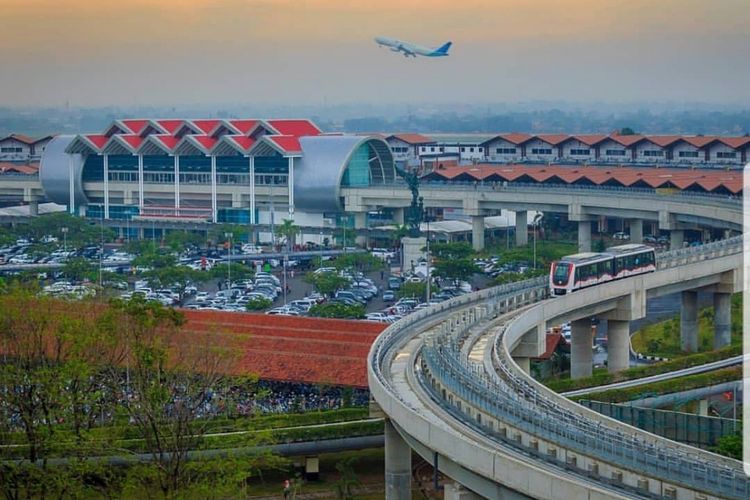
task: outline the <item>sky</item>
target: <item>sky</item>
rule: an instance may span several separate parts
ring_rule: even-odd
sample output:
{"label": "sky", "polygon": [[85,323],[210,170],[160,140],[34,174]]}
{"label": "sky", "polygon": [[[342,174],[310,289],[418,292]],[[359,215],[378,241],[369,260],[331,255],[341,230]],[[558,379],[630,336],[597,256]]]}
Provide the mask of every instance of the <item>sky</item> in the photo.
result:
{"label": "sky", "polygon": [[[95,106],[204,105],[232,103],[291,104],[430,102],[518,102],[540,100],[619,103],[656,101],[734,104],[746,108],[750,103],[750,10],[745,0],[333,0],[2,0],[3,28],[0,32],[0,106]],[[449,58],[407,58],[375,45],[373,37],[381,35],[436,47],[449,40],[454,42]]]}

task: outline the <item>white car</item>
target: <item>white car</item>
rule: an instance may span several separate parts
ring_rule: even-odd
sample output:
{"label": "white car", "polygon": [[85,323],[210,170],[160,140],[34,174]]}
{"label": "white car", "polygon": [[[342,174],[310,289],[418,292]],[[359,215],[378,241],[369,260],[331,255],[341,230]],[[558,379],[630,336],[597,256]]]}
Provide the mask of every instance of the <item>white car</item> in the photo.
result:
{"label": "white car", "polygon": [[202,292],[198,292],[195,296],[194,301],[198,303],[203,303],[207,301],[210,297],[210,293],[204,291]]}

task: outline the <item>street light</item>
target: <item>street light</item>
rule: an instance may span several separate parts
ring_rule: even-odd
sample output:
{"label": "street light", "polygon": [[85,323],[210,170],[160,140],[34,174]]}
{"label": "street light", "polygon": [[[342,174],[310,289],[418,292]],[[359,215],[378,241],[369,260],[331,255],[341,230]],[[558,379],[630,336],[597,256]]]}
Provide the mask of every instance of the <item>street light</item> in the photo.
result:
{"label": "street light", "polygon": [[230,289],[232,285],[231,278],[231,257],[232,237],[233,233],[229,232],[225,232],[224,235],[228,240],[227,252],[228,268],[228,284],[227,289]]}
{"label": "street light", "polygon": [[533,258],[534,264],[533,268],[536,272],[537,266],[537,254],[536,250],[537,236],[537,227],[539,220],[543,217],[543,213],[537,213],[534,218],[533,221]]}
{"label": "street light", "polygon": [[427,282],[426,291],[426,303],[430,304],[429,303],[431,298],[431,267],[430,244],[430,239],[429,220],[426,220],[427,228],[426,254],[427,258],[427,269],[426,278]]}
{"label": "street light", "polygon": [[64,240],[64,252],[67,258],[67,238],[68,228],[66,227],[62,227],[61,230]]}

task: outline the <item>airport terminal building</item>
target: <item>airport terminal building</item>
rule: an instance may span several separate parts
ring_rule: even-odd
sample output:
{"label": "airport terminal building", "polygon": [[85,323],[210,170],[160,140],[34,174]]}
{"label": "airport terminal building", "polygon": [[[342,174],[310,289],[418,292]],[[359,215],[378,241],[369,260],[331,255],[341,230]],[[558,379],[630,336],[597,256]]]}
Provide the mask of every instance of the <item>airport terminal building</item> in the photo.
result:
{"label": "airport terminal building", "polygon": [[383,139],[376,136],[325,134],[309,119],[164,119],[125,119],[115,121],[99,134],[56,136],[47,146],[41,161],[39,179],[46,199],[68,207],[69,212],[97,219],[184,221],[207,223],[268,224],[292,218],[298,226],[333,227],[343,210],[340,187],[356,187],[392,183],[397,175],[391,150]]}

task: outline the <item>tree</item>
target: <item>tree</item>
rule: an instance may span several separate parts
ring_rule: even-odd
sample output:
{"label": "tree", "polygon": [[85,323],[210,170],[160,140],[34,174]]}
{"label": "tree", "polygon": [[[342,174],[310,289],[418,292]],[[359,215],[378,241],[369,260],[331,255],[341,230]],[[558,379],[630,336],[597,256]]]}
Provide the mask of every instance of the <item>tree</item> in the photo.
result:
{"label": "tree", "polygon": [[467,259],[473,256],[475,253],[471,245],[465,242],[447,243],[437,242],[430,244],[430,252],[436,259]]}
{"label": "tree", "polygon": [[434,274],[437,276],[456,281],[466,280],[470,279],[473,274],[479,272],[479,269],[473,261],[463,258],[465,259],[440,259],[435,262]]}
{"label": "tree", "polygon": [[381,269],[384,265],[383,261],[369,253],[361,252],[356,253],[351,253],[338,256],[334,262],[335,267],[340,270],[348,269],[352,269],[363,272],[369,272]]}
{"label": "tree", "polygon": [[192,246],[195,247],[200,247],[204,242],[204,238],[197,233],[185,231],[178,231],[174,230],[167,233],[164,239],[166,245],[174,252],[180,253]]}
{"label": "tree", "polygon": [[637,133],[630,127],[624,127],[620,129],[619,134],[620,135],[626,135],[624,136],[631,135],[636,135]]}
{"label": "tree", "polygon": [[165,287],[174,288],[179,295],[180,302],[184,299],[187,287],[193,284],[205,282],[209,279],[210,275],[203,271],[195,270],[186,266],[178,265],[168,265],[164,267],[155,265],[143,274],[153,287]]}
{"label": "tree", "polygon": [[335,482],[337,498],[343,500],[350,500],[354,499],[354,495],[353,488],[361,485],[361,484],[354,471],[354,465],[358,458],[350,456],[336,463],[335,467],[339,474],[339,479]]}
{"label": "tree", "polygon": [[78,257],[79,258],[72,258],[67,260],[62,269],[62,273],[69,279],[76,282],[81,282],[86,280],[91,281],[97,281],[97,269],[87,259]]}
{"label": "tree", "polygon": [[[233,262],[231,265],[231,277],[232,281],[250,279],[254,276],[255,272],[254,269],[247,265],[237,262]],[[212,266],[210,274],[213,278],[223,279],[227,279],[230,271],[229,264],[223,263]]]}
{"label": "tree", "polygon": [[[412,297],[421,299],[426,296],[426,282],[407,282],[402,284],[402,285],[397,292],[397,295],[401,298],[410,298]],[[438,289],[433,283],[431,286],[431,293],[437,293]]]}
{"label": "tree", "polygon": [[313,285],[316,290],[320,293],[327,296],[331,296],[338,290],[344,288],[350,284],[350,280],[334,272],[328,272],[318,273],[310,272],[305,275],[304,281]]}
{"label": "tree", "polygon": [[290,249],[294,243],[295,238],[300,232],[299,226],[295,225],[293,220],[289,219],[284,219],[282,223],[275,228],[275,235],[279,240],[283,239],[286,246],[287,250],[291,250]]}
{"label": "tree", "polygon": [[249,311],[259,311],[264,310],[272,306],[272,300],[267,298],[259,297],[252,297],[246,304],[246,309]]}
{"label": "tree", "polygon": [[309,311],[309,315],[313,317],[337,318],[348,319],[361,319],[365,318],[365,308],[362,304],[350,305],[334,302],[327,302],[329,303],[317,304],[312,306]]}
{"label": "tree", "polygon": [[252,378],[241,381],[229,379],[222,373],[231,373],[237,357],[232,346],[218,346],[211,333],[189,332],[189,341],[180,328],[184,322],[182,314],[157,303],[135,298],[127,302],[118,299],[112,300],[102,319],[118,347],[125,351],[125,363],[128,368],[130,393],[126,398],[123,393],[121,369],[113,365],[110,371],[110,390],[119,396],[123,409],[144,440],[146,447],[154,462],[158,485],[165,497],[172,496],[189,482],[190,470],[187,464],[187,452],[197,447],[208,428],[208,419],[199,419],[206,404],[212,400],[213,394],[231,394],[229,387],[235,384],[252,386]]}

